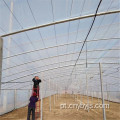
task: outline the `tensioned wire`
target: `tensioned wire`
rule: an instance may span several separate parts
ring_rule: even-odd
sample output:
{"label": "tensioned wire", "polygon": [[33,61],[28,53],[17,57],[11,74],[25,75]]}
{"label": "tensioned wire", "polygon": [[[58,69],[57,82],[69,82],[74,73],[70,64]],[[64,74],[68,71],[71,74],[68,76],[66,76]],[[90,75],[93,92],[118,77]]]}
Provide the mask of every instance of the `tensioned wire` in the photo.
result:
{"label": "tensioned wire", "polygon": [[[30,75],[28,75],[21,77],[11,80],[12,81],[14,81],[21,78],[25,78],[24,77],[32,75],[31,73]],[[39,71],[42,72],[44,71]],[[90,63],[89,62],[89,64],[90,64]],[[106,64],[106,63],[105,62],[105,64]],[[109,63],[108,62],[108,64],[109,64]],[[55,67],[55,69],[56,69],[56,68]]]}
{"label": "tensioned wire", "polygon": [[[14,42],[24,53],[24,49],[17,44],[12,37],[12,42]],[[10,51],[10,53],[14,51],[9,50],[5,45],[3,49],[5,48],[7,51]],[[18,65],[16,63],[12,61],[13,64]],[[21,57],[20,59],[22,60]],[[29,55],[28,57],[30,57]],[[4,32],[5,32],[5,31],[4,30]],[[3,42],[3,44],[4,44],[4,43]],[[26,58],[25,57],[25,59],[26,59]],[[11,61],[10,60],[10,62],[11,62]],[[24,61],[23,60],[23,62],[24,62]],[[4,62],[4,64],[5,64],[5,63]],[[7,64],[6,63],[6,65],[7,65]]]}
{"label": "tensioned wire", "polygon": [[89,30],[87,35],[84,41],[81,49],[78,56],[77,60],[75,61],[75,65],[73,67],[72,71],[70,75],[70,78],[68,80],[68,85],[66,86],[68,90],[68,88],[70,83],[69,81],[71,80],[71,76],[72,76],[74,70],[78,60],[79,60],[79,58],[81,54],[83,48],[88,37],[90,33],[96,18],[96,15],[98,11],[100,5],[102,1],[103,0],[100,0],[96,10],[95,15]]}
{"label": "tensioned wire", "polygon": [[[35,22],[36,26],[38,26],[36,19],[33,12],[31,7],[29,1],[27,0],[27,3],[31,13]],[[46,46],[43,38],[41,33],[39,29],[38,30],[39,35],[41,38],[44,46],[46,49]],[[50,56],[48,52],[47,50],[48,57],[49,56]]]}
{"label": "tensioned wire", "polygon": [[[25,71],[29,71],[34,69],[36,68],[30,68],[32,69],[29,69],[22,71],[18,73],[14,73],[8,76],[2,77],[3,78],[9,77],[13,75],[19,74],[20,73],[24,73]],[[45,66],[41,66],[40,67],[36,67],[38,68],[42,67],[41,68]],[[70,62],[71,60],[69,61],[64,61],[66,62]],[[110,58],[108,57],[108,59],[112,59]],[[72,60],[74,62],[76,60]],[[65,62],[60,62],[63,63]],[[57,64],[59,63],[54,63]],[[50,64],[53,65],[55,64]],[[96,59],[95,57],[94,59]],[[56,72],[56,74],[57,74],[57,73]]]}
{"label": "tensioned wire", "polygon": [[[10,82],[13,83],[15,82]],[[97,73],[96,75],[98,75]],[[62,77],[61,75],[60,77]],[[113,84],[115,84],[114,82]],[[111,83],[110,85],[112,85]],[[51,77],[51,79],[52,79],[52,78]],[[26,80],[26,82],[27,82],[27,81]],[[29,82],[29,81],[28,80],[28,82]],[[95,80],[95,82],[96,82],[96,81]],[[18,81],[18,83],[19,83],[19,82]],[[21,81],[21,83],[22,83],[22,82]]]}
{"label": "tensioned wire", "polygon": [[[76,43],[77,38],[78,36],[78,32],[80,24],[80,19],[78,22],[77,31],[76,35],[75,42]],[[84,10],[85,0],[83,2],[82,9],[80,15],[81,17],[82,14],[83,8]],[[69,34],[70,34],[68,29],[68,39],[67,44],[69,40]],[[74,46],[73,52],[74,50],[75,52],[75,46],[76,44]],[[69,30],[70,28],[70,21],[69,23]],[[67,52],[68,47],[67,45],[66,54]],[[71,57],[73,60],[73,55]],[[67,55],[66,58],[67,60]],[[73,2],[73,1],[72,0],[72,2]]]}
{"label": "tensioned wire", "polygon": [[[32,9],[28,0],[27,0],[27,4],[28,4],[30,10],[35,22],[36,26],[38,26],[37,23],[36,19],[33,13]],[[39,29],[38,30],[39,34],[41,38],[45,48],[46,48],[42,35]],[[52,7],[53,21],[54,19],[53,6]],[[47,51],[48,57],[50,57],[49,52],[48,54],[48,49]],[[55,30],[55,25],[54,28]],[[50,60],[52,63],[51,59]],[[52,2],[52,1],[51,0],[51,2]],[[52,4],[51,3],[51,5],[52,5]],[[55,34],[56,36],[56,33]],[[56,39],[56,41],[57,41],[57,40]],[[57,45],[57,42],[56,43]],[[51,74],[52,74],[52,73],[51,72]],[[54,74],[54,73],[53,72],[53,74]]]}
{"label": "tensioned wire", "polygon": [[[22,26],[16,17],[10,9],[6,2],[3,0],[4,3],[11,13],[15,19],[21,27],[22,29],[23,27]],[[25,31],[27,37],[32,45],[33,45],[27,34]],[[18,45],[16,42],[14,43]],[[21,47],[20,49],[22,49]],[[12,40],[13,42],[13,39]],[[34,47],[35,46],[33,46],[33,47]],[[10,51],[10,50],[9,49],[9,51]],[[30,56],[29,55],[29,57],[30,57]],[[13,63],[14,63],[14,62],[13,61]]]}
{"label": "tensioned wire", "polygon": [[[27,76],[29,76],[35,73],[28,74],[29,75],[22,76],[18,78],[9,81],[14,81],[18,79],[23,78]],[[43,71],[40,71],[36,73],[41,73],[45,71],[54,70],[54,69],[59,69],[55,67],[56,68],[48,69],[48,70],[43,70]],[[73,65],[67,65],[67,66],[64,66],[60,68],[64,68],[64,67],[73,66]],[[89,63],[89,64],[95,64],[95,63]],[[111,63],[107,63],[107,64],[111,64]],[[79,65],[83,65],[83,64],[79,64]],[[116,64],[116,63],[113,63],[113,64]],[[98,64],[97,62],[96,64]],[[7,82],[9,82],[8,80]],[[105,63],[106,64],[106,63]]]}
{"label": "tensioned wire", "polygon": [[[3,0],[3,1],[10,12],[18,23],[23,30],[23,28],[21,24],[18,20],[14,14],[10,9],[6,2],[4,1],[6,0]],[[25,33],[27,37],[34,49],[35,49],[35,48],[27,33],[25,31]]]}
{"label": "tensioned wire", "polygon": [[[8,69],[9,69],[20,66],[27,64],[36,62],[42,60],[49,59],[47,58],[42,58],[44,59],[40,59],[28,62],[20,64],[13,66],[12,66],[8,68],[3,69],[2,71],[4,71]],[[110,48],[106,49],[102,49],[90,50],[87,52],[94,52],[107,51],[113,51],[111,50],[116,51],[120,50],[119,48],[109,49]],[[76,52],[74,53],[72,52],[68,54],[59,55],[62,56],[73,54],[78,54],[80,52]],[[58,56],[53,56],[49,58],[54,58]],[[85,53],[85,51],[84,51],[80,53]]]}
{"label": "tensioned wire", "polygon": [[[69,36],[70,32],[69,34],[70,28],[70,20],[68,23],[68,30],[67,28],[68,32],[67,43],[68,44],[69,40]],[[70,14],[69,19],[71,17],[73,6],[73,0],[71,1]],[[66,55],[68,51],[68,45],[66,47]],[[67,59],[67,55],[66,58],[64,59]]]}
{"label": "tensioned wire", "polygon": [[[104,19],[105,15],[104,15],[99,25],[97,30],[96,31],[94,36],[93,39],[93,41],[95,37],[98,32],[99,29]],[[88,48],[87,43],[87,39],[86,41],[86,69],[87,67],[87,60],[88,62],[87,55],[87,50]],[[108,11],[111,6],[113,2],[113,0],[112,0],[110,4],[110,6],[108,6],[107,11]],[[111,24],[110,25],[111,27]]]}
{"label": "tensioned wire", "polygon": [[[14,17],[17,21],[21,27],[22,29],[23,27],[22,26],[16,17],[12,12],[9,7],[4,0],[3,0],[6,5],[10,11],[13,15]],[[37,23],[33,13],[31,8],[29,2],[27,1],[29,7],[33,17],[36,24],[37,27]],[[43,40],[42,36],[39,30],[38,28],[38,30],[40,35],[44,45],[46,47]],[[27,33],[25,32],[27,36],[28,37]],[[29,40],[30,40],[30,39],[29,38]],[[33,45],[33,47],[34,47],[34,46]],[[48,56],[49,56],[49,55],[48,54]],[[43,62],[44,62],[44,61],[43,60]]]}
{"label": "tensioned wire", "polygon": [[[42,49],[38,49],[33,51],[30,51],[26,52],[13,55],[9,57],[4,57],[3,59],[11,58],[14,57],[25,54],[31,53],[37,51],[44,50],[43,47]],[[90,42],[103,41],[107,41],[112,40],[110,41],[115,40],[119,39],[118,40],[120,39],[120,38],[116,38],[112,37],[114,38],[108,38],[106,39],[107,38],[103,39],[90,40],[86,42]],[[53,48],[58,46],[53,46],[51,47],[45,48],[48,49]],[[77,43],[71,42],[73,43],[69,43],[68,45],[75,44]],[[61,47],[67,45],[65,44],[61,45],[58,45]],[[79,44],[84,42],[79,41],[81,42],[76,42]],[[43,58],[42,57],[42,59],[43,59]]]}
{"label": "tensioned wire", "polygon": [[[19,44],[19,46],[29,45],[31,43],[28,42],[24,42],[26,43]],[[57,35],[57,37],[61,38],[66,36],[68,34],[60,34],[62,35]],[[83,28],[84,29],[77,31],[79,32],[82,33],[80,32],[85,32],[87,30]],[[51,38],[46,38],[43,40],[50,40],[55,38],[53,37],[49,37]],[[76,31],[74,31],[69,33],[72,35],[76,34]],[[103,28],[103,29],[109,25],[104,25],[100,27]],[[112,24],[110,25],[113,25],[120,24],[118,23],[120,22]],[[38,44],[39,40],[36,40],[35,43]],[[92,31],[93,29],[97,29],[97,27],[93,27]],[[16,48],[17,47],[13,45],[12,48]],[[13,39],[13,38],[12,37],[12,39]]]}
{"label": "tensioned wire", "polygon": [[[9,7],[5,1],[6,0],[3,0],[4,3],[10,12],[18,23],[21,28],[22,30],[23,28],[23,27],[14,14]],[[26,32],[25,33],[28,39],[32,45],[34,48],[34,46]]]}
{"label": "tensioned wire", "polygon": [[[75,39],[75,43],[78,42],[77,41],[78,35],[79,31],[78,33],[80,25],[80,21],[79,19],[77,27],[77,31]],[[83,3],[82,8],[80,14],[81,17],[83,11],[86,0],[84,0]],[[75,52],[75,49],[76,43],[74,46],[73,52],[74,50]],[[72,54],[71,59],[73,59],[73,55]]]}
{"label": "tensioned wire", "polygon": [[[74,69],[79,58],[81,53],[86,41],[87,41],[87,39],[92,29],[92,27],[94,23],[96,16],[95,16],[91,26],[89,31],[86,37],[82,47],[78,57],[75,63],[75,66],[73,68],[74,71]],[[96,11],[96,15],[98,10],[98,9],[102,1],[100,1]],[[72,75],[73,71],[72,71],[71,75],[70,76]],[[69,79],[68,80],[69,82]]]}
{"label": "tensioned wire", "polygon": [[[51,0],[51,6],[52,10],[53,22],[55,21],[54,15],[55,16],[54,14],[53,1]],[[56,43],[56,46],[58,46],[58,40],[57,41],[56,28],[54,24],[54,30]],[[57,48],[58,61],[59,66],[60,68],[60,64],[59,55],[58,47]]]}
{"label": "tensioned wire", "polygon": [[[55,75],[64,74],[65,75],[66,68],[65,70],[63,69],[62,71],[63,71],[63,72],[61,72],[58,74],[56,73],[56,71],[53,71],[54,73],[56,73]],[[47,73],[45,73],[45,76],[43,75],[44,78],[46,75],[47,74],[47,76],[49,76],[50,77],[51,75],[50,76]],[[94,70],[91,70],[91,71],[94,71]],[[10,77],[10,76],[7,76],[7,77]],[[4,78],[6,78],[5,76]],[[70,71],[70,72],[72,72]],[[68,70],[67,70],[68,71]],[[83,71],[83,70],[82,70]],[[25,71],[24,71],[25,72]],[[63,72],[64,72],[64,73]],[[17,74],[17,73],[16,74]],[[12,75],[11,76],[12,76]],[[4,83],[4,82],[3,82]]]}
{"label": "tensioned wire", "polygon": [[[46,48],[41,48],[41,49],[32,50],[32,51],[45,50],[45,49],[54,48],[54,47],[58,47],[63,45],[67,45],[67,44],[62,44],[57,46],[51,46]],[[119,23],[111,24],[110,26],[119,24]],[[79,41],[75,43],[78,43],[82,41]],[[26,53],[28,53],[28,51]],[[23,44],[20,44],[23,45]],[[18,55],[20,54],[20,53]],[[106,27],[106,26],[105,27]],[[109,27],[109,26],[108,26]],[[104,28],[103,28],[104,29]],[[110,38],[111,39],[111,38]],[[102,39],[101,40],[102,40]],[[89,42],[89,41],[88,41]],[[28,44],[28,43],[27,43]],[[69,44],[68,45],[69,45]],[[22,53],[21,53],[22,54]],[[11,57],[11,56],[10,57]],[[7,57],[6,58],[7,58]]]}

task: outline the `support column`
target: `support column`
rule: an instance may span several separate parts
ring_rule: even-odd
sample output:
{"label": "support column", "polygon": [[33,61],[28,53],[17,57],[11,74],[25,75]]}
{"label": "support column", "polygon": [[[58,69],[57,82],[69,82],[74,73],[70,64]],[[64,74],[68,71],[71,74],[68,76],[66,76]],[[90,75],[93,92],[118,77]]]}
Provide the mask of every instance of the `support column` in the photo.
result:
{"label": "support column", "polygon": [[103,83],[102,72],[101,63],[99,63],[100,76],[101,88],[101,95],[102,99],[103,111],[103,120],[106,120],[106,115],[104,103],[104,99],[103,88]]}
{"label": "support column", "polygon": [[87,99],[88,111],[89,113],[89,102],[88,89],[88,80],[87,73],[87,69],[86,71],[86,91]]}
{"label": "support column", "polygon": [[43,113],[42,108],[43,104],[42,93],[42,84],[41,82],[40,89],[41,97],[40,95],[41,101],[41,119],[39,120],[42,120],[42,111]]}
{"label": "support column", "polygon": [[7,92],[9,91],[5,90],[4,89],[4,93],[2,90],[3,94],[3,109],[5,113],[7,110],[7,98],[8,100],[7,96]]}
{"label": "support column", "polygon": [[3,50],[3,40],[0,36],[0,91],[1,89],[1,85],[2,73],[2,62]]}
{"label": "support column", "polygon": [[51,89],[50,82],[50,78],[49,81],[49,94],[50,92],[49,101],[49,109],[51,112]]}
{"label": "support column", "polygon": [[[13,11],[13,0],[11,0],[10,9],[11,13],[10,11],[9,25],[9,32],[11,33],[12,32],[13,20],[13,13],[12,15]],[[9,36],[8,38],[7,45],[8,49],[7,53],[7,57],[10,57],[10,50],[11,44],[12,36]],[[9,68],[10,64],[10,58],[8,58],[7,61],[7,65]],[[9,75],[9,69],[6,70],[6,75]]]}
{"label": "support column", "polygon": [[54,98],[54,102],[53,100],[54,104],[54,109],[55,107],[55,94],[53,96]]}
{"label": "support column", "polygon": [[17,94],[17,90],[15,88],[14,93],[14,109],[16,109],[16,104]]}

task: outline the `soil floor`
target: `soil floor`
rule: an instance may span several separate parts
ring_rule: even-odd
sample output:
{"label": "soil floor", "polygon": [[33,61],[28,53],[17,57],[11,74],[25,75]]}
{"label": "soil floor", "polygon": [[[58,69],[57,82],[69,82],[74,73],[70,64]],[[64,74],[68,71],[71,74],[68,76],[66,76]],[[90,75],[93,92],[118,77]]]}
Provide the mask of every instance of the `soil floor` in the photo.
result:
{"label": "soil floor", "polygon": [[[61,95],[54,95],[50,97],[44,98],[43,101],[43,120],[103,120],[103,110],[101,104],[101,99],[84,96],[78,95],[63,94]],[[106,106],[104,107],[108,107],[105,109],[106,113],[106,119],[109,120],[120,120],[120,103],[116,103],[108,101],[105,101]],[[13,111],[8,113],[1,116],[0,115],[0,120],[27,120],[27,107],[22,107],[24,108],[17,109]],[[88,104],[89,102],[89,107],[87,106]],[[36,120],[40,120],[40,117],[39,119]],[[38,102],[37,105],[39,104]],[[51,106],[50,104],[51,102]],[[50,110],[51,108],[51,112]],[[95,108],[96,107],[98,108]]]}

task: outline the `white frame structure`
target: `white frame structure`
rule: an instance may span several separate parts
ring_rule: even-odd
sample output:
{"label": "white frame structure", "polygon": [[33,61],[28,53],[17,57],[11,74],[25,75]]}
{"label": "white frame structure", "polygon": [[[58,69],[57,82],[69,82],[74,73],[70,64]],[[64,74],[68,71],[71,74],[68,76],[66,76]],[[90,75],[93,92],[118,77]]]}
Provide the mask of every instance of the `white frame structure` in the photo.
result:
{"label": "white frame structure", "polygon": [[1,88],[1,84],[2,72],[2,62],[3,56],[2,58],[3,54],[3,40],[0,36],[0,90]]}

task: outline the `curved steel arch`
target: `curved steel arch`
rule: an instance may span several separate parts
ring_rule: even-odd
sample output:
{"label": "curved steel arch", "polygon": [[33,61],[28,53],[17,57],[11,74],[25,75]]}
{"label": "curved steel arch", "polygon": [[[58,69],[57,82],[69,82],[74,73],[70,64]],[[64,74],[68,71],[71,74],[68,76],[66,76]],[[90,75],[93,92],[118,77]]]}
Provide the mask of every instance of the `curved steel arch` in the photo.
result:
{"label": "curved steel arch", "polygon": [[[40,68],[48,66],[53,65],[60,63],[61,64],[62,63],[74,61],[73,62],[76,60],[68,60],[61,62],[57,62],[50,64],[46,65],[33,68],[21,71],[18,73],[14,73],[8,76],[2,77],[3,78],[9,77],[13,75],[14,75],[27,71],[34,70],[36,68]],[[112,59],[116,58],[120,58],[118,57],[104,57],[104,59],[109,59],[114,58]],[[96,59],[98,58],[89,58],[87,59],[92,60]],[[82,60],[86,60],[84,59],[79,59]]]}
{"label": "curved steel arch", "polygon": [[[5,83],[12,81],[16,81],[15,80],[19,79],[32,75],[39,73],[42,73],[43,72],[52,70],[61,68],[75,66],[73,65],[66,65],[58,67],[57,67],[45,70],[36,72],[26,75],[25,75],[21,77],[10,80]],[[79,64],[81,63],[77,64],[78,65],[85,65],[85,63]],[[90,64],[100,64],[98,63],[87,63]],[[104,64],[113,64],[111,63],[101,63]],[[112,63],[115,64],[120,64],[118,63]]]}
{"label": "curved steel arch", "polygon": [[120,10],[112,10],[114,11],[110,11],[98,13],[96,15],[94,14],[86,15],[73,18],[63,20],[50,23],[41,25],[39,26],[34,27],[25,29],[23,30],[21,30],[14,32],[2,35],[1,36],[1,37],[5,37],[16,34],[28,31],[41,28],[49,26],[58,24],[72,21],[82,19],[93,17],[98,16],[105,15],[109,14],[118,13],[120,12]]}
{"label": "curved steel arch", "polygon": [[[63,46],[70,45],[78,43],[83,43],[85,41],[75,41],[77,42],[67,43],[60,45],[53,46],[45,48],[43,48],[39,49],[26,52],[21,53],[7,57],[2,58],[5,59],[6,59],[14,57],[25,54],[29,54],[30,53],[39,51],[48,49],[55,48]],[[108,38],[104,39],[102,39],[90,40],[86,41],[89,42],[95,42],[101,40],[99,41],[104,40],[102,41],[109,40],[107,41],[115,39],[120,39],[120,38]]]}
{"label": "curved steel arch", "polygon": [[[16,67],[23,65],[28,64],[39,61],[46,59],[55,58],[55,57],[68,55],[80,53],[78,52],[71,52],[73,53],[59,55],[45,58],[41,59],[28,62],[21,64],[17,65],[4,69],[2,69],[2,71],[10,69]],[[118,48],[114,49],[106,49],[92,50],[86,52],[94,52],[105,51],[116,50],[120,50],[120,49],[116,49]],[[80,52],[83,53],[87,51],[85,51]]]}

